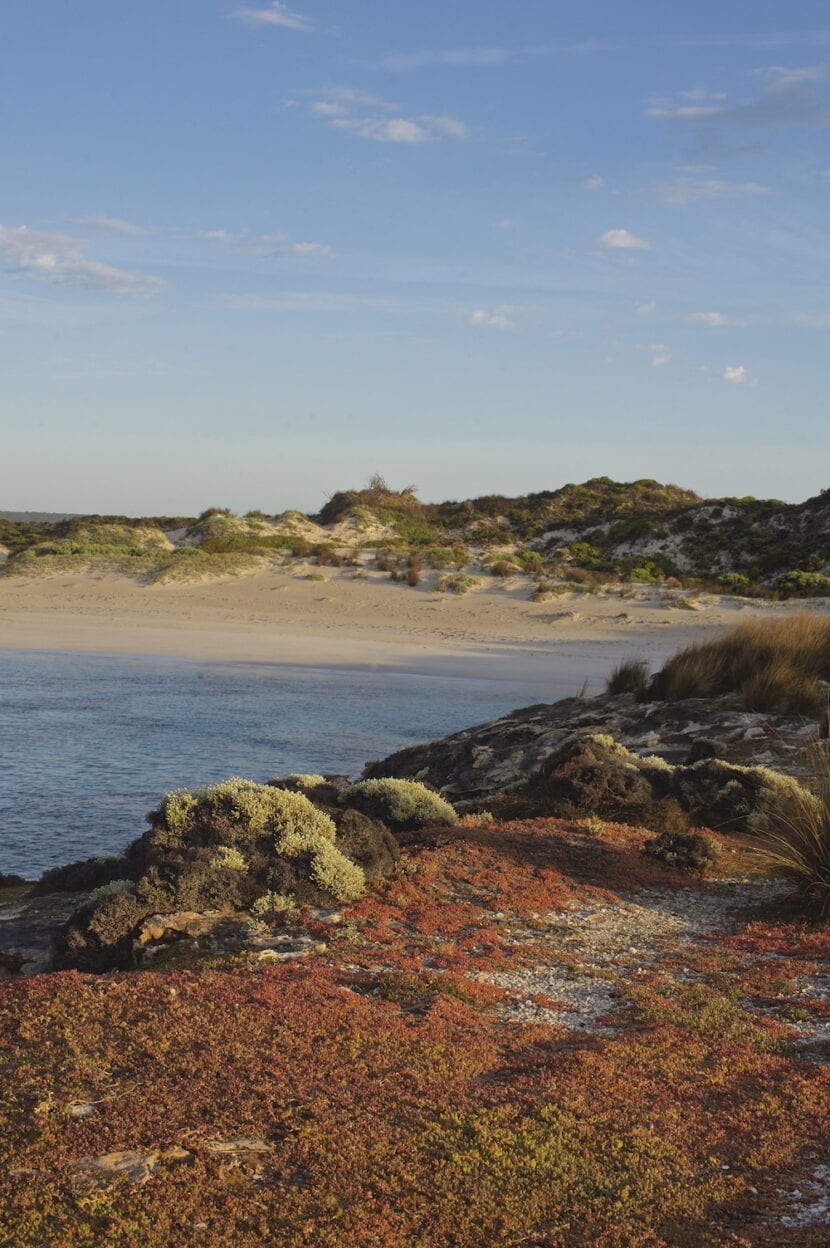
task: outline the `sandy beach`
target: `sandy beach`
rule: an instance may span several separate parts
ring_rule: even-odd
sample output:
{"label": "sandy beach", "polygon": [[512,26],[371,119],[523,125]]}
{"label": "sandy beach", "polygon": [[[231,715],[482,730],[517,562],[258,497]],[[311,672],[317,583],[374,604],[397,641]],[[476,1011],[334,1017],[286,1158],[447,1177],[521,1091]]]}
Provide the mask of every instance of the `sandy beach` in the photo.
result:
{"label": "sandy beach", "polygon": [[0,579],[0,648],[167,656],[193,659],[386,669],[426,674],[523,679],[562,677],[565,687],[598,686],[620,658],[641,657],[654,667],[676,649],[748,617],[798,610],[799,603],[781,605],[708,597],[684,608],[676,606],[677,596],[646,587],[558,597],[539,602],[530,600],[531,584],[481,578],[480,587],[462,596],[436,592],[429,583],[412,589],[373,572],[358,580],[342,569],[273,569],[208,582],[145,586],[122,576],[88,572],[49,577]]}

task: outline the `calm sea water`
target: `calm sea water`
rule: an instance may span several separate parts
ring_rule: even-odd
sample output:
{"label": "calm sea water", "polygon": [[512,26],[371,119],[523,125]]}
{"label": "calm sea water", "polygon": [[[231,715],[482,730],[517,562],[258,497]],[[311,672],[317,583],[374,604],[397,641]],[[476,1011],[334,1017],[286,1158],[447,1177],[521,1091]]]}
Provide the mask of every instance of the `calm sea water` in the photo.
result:
{"label": "calm sea water", "polygon": [[0,651],[0,870],[34,877],[47,867],[99,853],[118,852],[145,829],[144,815],[168,791],[241,775],[259,781],[293,771],[359,773],[365,763],[410,744],[442,736],[532,702],[552,701],[559,695],[554,687],[510,682],[246,664],[205,663],[162,659]]}

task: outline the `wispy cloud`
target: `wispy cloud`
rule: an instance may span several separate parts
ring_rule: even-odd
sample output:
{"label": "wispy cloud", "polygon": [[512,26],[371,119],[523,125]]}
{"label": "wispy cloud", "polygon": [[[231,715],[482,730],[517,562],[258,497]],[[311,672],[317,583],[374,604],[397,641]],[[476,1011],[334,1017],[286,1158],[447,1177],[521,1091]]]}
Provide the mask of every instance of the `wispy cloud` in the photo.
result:
{"label": "wispy cloud", "polygon": [[[737,32],[733,34],[659,35],[644,39],[591,40],[551,42],[528,45],[481,45],[449,49],[430,49],[412,52],[394,52],[382,57],[379,63],[382,68],[394,71],[405,71],[445,67],[494,67],[541,58],[564,56],[576,57],[628,50],[635,47],[665,49],[737,47],[760,51],[789,47],[830,47],[830,30],[775,32]],[[710,93],[710,98],[722,98],[716,93]]]}
{"label": "wispy cloud", "polygon": [[599,240],[599,244],[603,249],[618,250],[645,250],[650,249],[650,244],[647,240],[640,238],[626,229],[611,229],[602,234]]}
{"label": "wispy cloud", "polygon": [[765,196],[771,193],[769,188],[754,182],[732,182],[725,180],[685,177],[681,177],[670,182],[655,184],[652,189],[655,196],[664,203],[681,204],[699,201],[746,196]]}
{"label": "wispy cloud", "polygon": [[685,319],[690,322],[702,324],[714,328],[724,327],[731,323],[727,317],[721,313],[714,311],[708,312],[698,312],[689,314]]}
{"label": "wispy cloud", "polygon": [[281,257],[286,256],[317,258],[333,258],[336,253],[329,244],[317,241],[289,241],[288,235],[281,231],[270,233],[256,233],[246,229],[235,231],[219,228],[198,232],[196,239],[228,245],[251,253]]}
{"label": "wispy cloud", "polygon": [[830,124],[830,103],[821,88],[830,78],[830,65],[821,64],[807,67],[769,66],[756,72],[763,84],[758,96],[743,103],[731,106],[711,98],[689,100],[689,93],[681,93],[682,103],[665,99],[647,101],[646,115],[654,119],[678,123],[729,125],[752,127],[774,127],[794,125],[821,126]]}
{"label": "wispy cloud", "polygon": [[474,328],[488,328],[500,331],[508,331],[515,328],[516,324],[512,317],[512,308],[508,305],[502,305],[490,310],[483,308],[476,309],[469,315],[467,323]]}
{"label": "wispy cloud", "polygon": [[0,225],[0,256],[6,269],[15,277],[56,285],[69,286],[121,295],[149,296],[158,293],[164,283],[158,277],[140,276],[85,256],[83,243],[78,239],[56,232],[31,230],[26,227],[8,227]]}
{"label": "wispy cloud", "polygon": [[314,28],[311,20],[300,14],[292,11],[284,4],[277,0],[273,0],[267,8],[244,8],[235,10],[230,16],[252,26],[270,26],[283,28],[301,32],[309,32]]}
{"label": "wispy cloud", "polygon": [[313,241],[292,243],[279,254],[290,256],[314,258],[333,258],[336,253],[330,245]]}
{"label": "wispy cloud", "polygon": [[656,369],[668,365],[672,360],[672,351],[664,344],[652,344],[649,348],[652,354],[651,366]]}
{"label": "wispy cloud", "polygon": [[230,310],[240,312],[271,313],[306,313],[347,316],[366,311],[371,311],[387,313],[408,311],[412,304],[399,299],[385,298],[334,291],[281,291],[278,295],[270,296],[254,294],[227,294],[219,296],[220,305]]}
{"label": "wispy cloud", "polygon": [[601,189],[605,186],[605,181],[603,177],[597,173],[593,173],[579,178],[575,180],[575,185],[583,189],[591,191],[596,191]]}
{"label": "wispy cloud", "polygon": [[380,67],[395,71],[403,71],[427,68],[466,66],[490,67],[558,55],[588,55],[613,49],[618,45],[605,41],[588,40],[572,42],[550,43],[521,46],[478,46],[462,48],[387,54],[380,60]]}
{"label": "wispy cloud", "polygon": [[[450,115],[430,113],[402,117],[396,104],[366,92],[349,87],[328,86],[318,91],[305,91],[301,94],[313,97],[307,105],[308,113],[325,121],[334,128],[349,132],[362,139],[383,143],[419,144],[446,138],[461,140],[469,137],[469,128],[463,121]],[[287,100],[286,107],[297,103],[293,100]]]}
{"label": "wispy cloud", "polygon": [[636,311],[638,315],[643,317],[651,315],[655,311],[657,306],[655,301],[650,301],[636,305]]}
{"label": "wispy cloud", "polygon": [[104,214],[98,214],[93,216],[70,219],[71,223],[84,226],[108,233],[136,236],[148,235],[151,231],[121,219],[110,217]]}

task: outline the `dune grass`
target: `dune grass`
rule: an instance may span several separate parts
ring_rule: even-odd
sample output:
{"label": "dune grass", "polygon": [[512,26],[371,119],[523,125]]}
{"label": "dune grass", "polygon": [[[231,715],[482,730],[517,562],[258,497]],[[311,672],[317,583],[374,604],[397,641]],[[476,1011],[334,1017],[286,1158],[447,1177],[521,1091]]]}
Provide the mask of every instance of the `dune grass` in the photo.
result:
{"label": "dune grass", "polygon": [[812,770],[809,787],[795,786],[779,792],[770,809],[770,829],[763,835],[760,850],[772,868],[792,882],[803,896],[819,909],[823,918],[830,916],[830,749],[827,742],[819,742],[812,749]]}
{"label": "dune grass", "polygon": [[748,708],[761,711],[779,709],[798,714],[814,714],[826,704],[830,677],[830,619],[806,611],[772,621],[748,621],[710,641],[690,646],[674,655],[652,679],[648,696],[663,700],[718,696],[729,693],[738,693]]}

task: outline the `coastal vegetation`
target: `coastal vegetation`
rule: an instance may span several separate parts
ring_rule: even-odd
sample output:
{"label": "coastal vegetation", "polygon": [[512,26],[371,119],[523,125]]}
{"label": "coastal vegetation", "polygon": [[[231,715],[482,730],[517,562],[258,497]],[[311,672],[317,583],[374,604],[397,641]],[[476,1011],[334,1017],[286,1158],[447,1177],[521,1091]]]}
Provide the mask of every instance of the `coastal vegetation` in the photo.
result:
{"label": "coastal vegetation", "polygon": [[[126,853],[47,872],[29,896],[68,892],[70,914],[53,939],[57,974],[7,978],[0,992],[0,1241],[21,1248],[98,1246],[244,1248],[481,1248],[483,1244],[575,1248],[814,1248],[826,1244],[829,1020],[824,971],[830,944],[830,776],[826,744],[816,744],[812,777],[724,761],[717,742],[698,733],[696,757],[677,763],[627,748],[607,732],[574,730],[574,718],[592,699],[571,699],[566,739],[534,768],[518,753],[519,784],[506,771],[495,730],[516,754],[522,711],[490,725],[487,750],[449,738],[371,765],[362,781],[299,772],[261,784],[242,779],[166,794]],[[774,623],[745,637],[756,665],[785,656],[794,682],[824,679],[828,622],[812,616]],[[377,772],[400,765],[429,777],[431,759],[485,758],[502,788],[461,808],[421,780]],[[736,638],[726,633],[698,662],[739,693],[743,669],[728,666]],[[596,699],[604,715],[613,699],[630,710],[648,671],[634,660],[615,674],[618,693]],[[543,744],[536,707],[526,709],[528,739]],[[25,906],[27,891],[17,880],[8,896]]]}
{"label": "coastal vegetation", "polygon": [[744,705],[753,710],[780,709],[798,714],[814,715],[827,709],[830,692],[830,619],[808,612],[802,612],[772,621],[746,621],[710,640],[688,646],[671,657],[650,679],[644,660],[626,660],[617,666],[607,683],[608,693],[633,693],[640,701],[719,697],[728,694],[738,694]]}
{"label": "coastal vegetation", "polygon": [[604,586],[647,587],[778,599],[830,596],[830,492],[797,504],[749,498],[702,499],[690,490],[646,479],[623,484],[605,477],[513,498],[495,495],[438,503],[421,502],[413,486],[395,491],[378,475],[364,489],[337,491],[315,516],[292,510],[270,515],[254,510],[243,516],[212,506],[197,517],[76,516],[54,522],[0,520],[0,549],[7,553],[0,567],[6,575],[32,576],[93,568],[129,575],[149,584],[237,574],[273,565],[307,575],[317,568],[383,572],[406,588],[435,588],[457,593],[483,587],[482,576],[526,584],[530,595],[595,591]]}
{"label": "coastal vegetation", "polygon": [[[830,931],[771,902],[746,841],[727,835],[708,881],[645,853],[647,834],[622,824],[547,819],[418,834],[403,852],[409,867],[351,905],[340,925],[307,920],[320,943],[305,958],[280,965],[239,959],[128,976],[63,974],[6,981],[0,1001],[0,1035],[5,1093],[0,1102],[0,1239],[21,1248],[134,1245],[138,1248],[183,1248],[190,1244],[308,1248],[466,1248],[527,1243],[556,1248],[816,1248],[827,1240],[822,1192],[828,1128],[827,1066],[801,1039],[826,1026],[825,1002],[804,992],[830,952]],[[661,906],[696,930],[736,874],[745,880],[743,908],[733,924],[715,916],[703,941],[660,919]]]}

